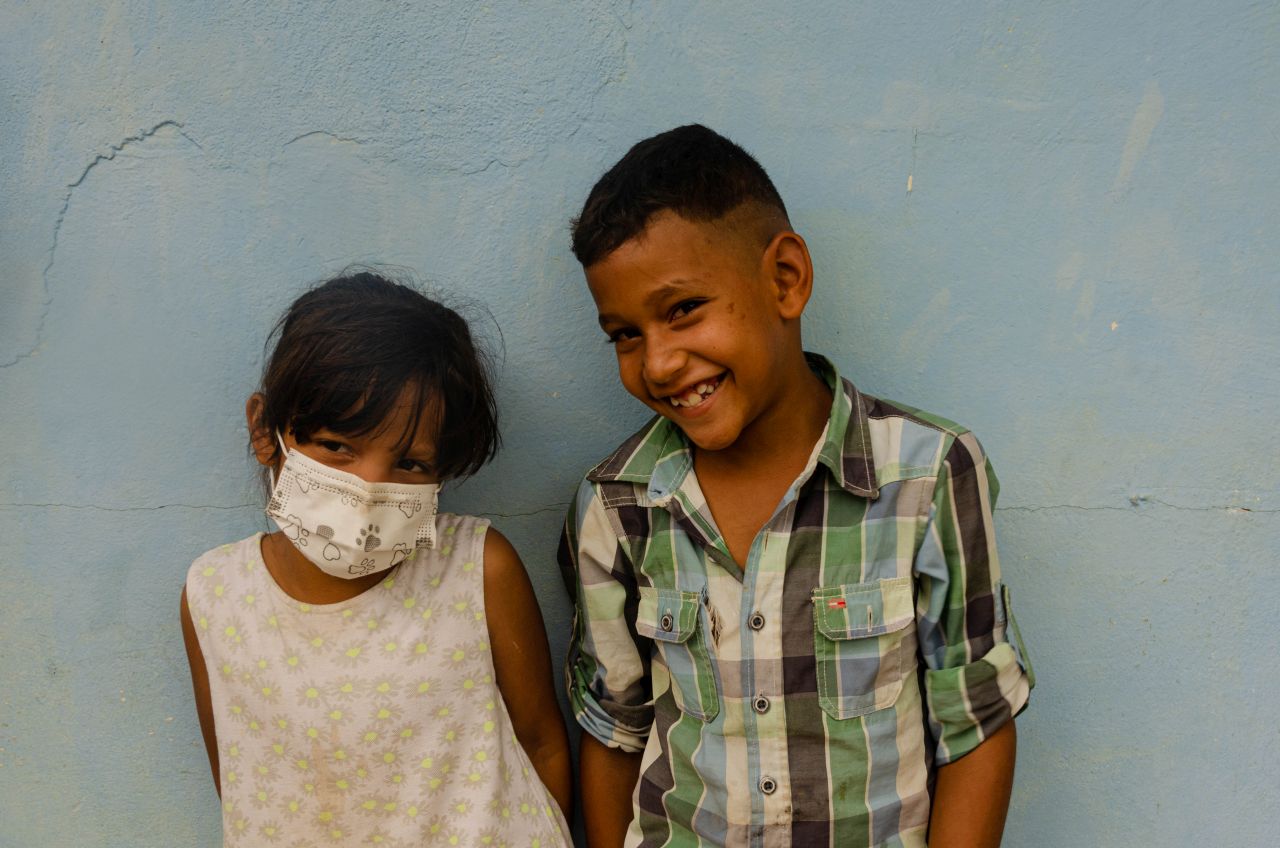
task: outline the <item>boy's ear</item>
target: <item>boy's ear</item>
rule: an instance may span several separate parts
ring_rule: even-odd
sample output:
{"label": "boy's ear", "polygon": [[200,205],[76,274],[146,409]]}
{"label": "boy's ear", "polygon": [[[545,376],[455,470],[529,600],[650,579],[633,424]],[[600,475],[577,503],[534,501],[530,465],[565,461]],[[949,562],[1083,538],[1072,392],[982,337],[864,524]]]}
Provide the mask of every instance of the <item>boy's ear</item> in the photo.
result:
{"label": "boy's ear", "polygon": [[775,235],[767,247],[762,258],[763,269],[775,287],[780,316],[788,321],[800,318],[811,295],[813,283],[813,271],[812,262],[804,239],[797,232],[783,231]]}
{"label": "boy's ear", "polygon": [[253,393],[246,403],[246,415],[251,447],[258,462],[264,466],[273,467],[277,462],[279,451],[274,435],[265,425],[264,417],[265,411],[265,397],[260,393]]}

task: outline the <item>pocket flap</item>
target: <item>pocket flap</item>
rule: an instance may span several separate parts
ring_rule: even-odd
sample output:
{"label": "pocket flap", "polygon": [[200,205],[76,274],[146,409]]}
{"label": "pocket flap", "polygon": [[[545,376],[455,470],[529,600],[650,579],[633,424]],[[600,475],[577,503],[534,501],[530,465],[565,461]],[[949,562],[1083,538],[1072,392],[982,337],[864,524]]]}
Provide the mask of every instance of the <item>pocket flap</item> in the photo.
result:
{"label": "pocket flap", "polygon": [[900,577],[857,584],[815,588],[812,595],[817,627],[823,635],[832,640],[848,640],[882,635],[902,629],[914,619],[911,577]]}
{"label": "pocket flap", "polygon": [[687,641],[697,628],[701,596],[697,593],[654,587],[640,587],[636,623],[636,630],[639,635],[662,642],[681,643]]}

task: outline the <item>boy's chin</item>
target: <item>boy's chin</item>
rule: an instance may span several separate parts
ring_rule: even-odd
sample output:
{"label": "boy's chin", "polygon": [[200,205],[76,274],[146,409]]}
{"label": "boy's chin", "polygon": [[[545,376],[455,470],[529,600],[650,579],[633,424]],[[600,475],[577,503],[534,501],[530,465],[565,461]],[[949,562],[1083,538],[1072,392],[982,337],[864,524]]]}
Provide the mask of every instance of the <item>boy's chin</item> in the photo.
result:
{"label": "boy's chin", "polygon": [[727,433],[722,430],[682,421],[671,415],[665,415],[668,419],[680,429],[691,444],[700,451],[709,452],[721,451],[731,447],[737,441],[738,432]]}

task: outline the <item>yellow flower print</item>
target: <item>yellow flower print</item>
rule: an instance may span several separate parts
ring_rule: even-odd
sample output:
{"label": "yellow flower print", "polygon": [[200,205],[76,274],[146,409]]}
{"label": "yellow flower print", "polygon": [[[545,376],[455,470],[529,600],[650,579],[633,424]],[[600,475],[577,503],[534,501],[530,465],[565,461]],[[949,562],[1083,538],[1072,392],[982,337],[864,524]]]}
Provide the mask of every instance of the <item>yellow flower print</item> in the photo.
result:
{"label": "yellow flower print", "polygon": [[467,617],[471,607],[469,598],[465,596],[457,596],[448,604],[448,610],[451,615],[457,617]]}
{"label": "yellow flower print", "polygon": [[374,711],[374,719],[380,722],[392,721],[398,719],[400,714],[400,709],[398,705],[390,701],[386,701],[377,705]]}
{"label": "yellow flower print", "polygon": [[222,628],[222,636],[225,643],[233,650],[237,650],[243,645],[245,630],[243,622],[237,618],[230,618]]}
{"label": "yellow flower print", "polygon": [[266,788],[264,784],[259,783],[255,785],[255,790],[251,796],[251,802],[255,808],[260,810],[269,807],[272,802],[272,798],[271,794]]}
{"label": "yellow flower print", "polygon": [[354,642],[342,646],[334,659],[339,666],[350,668],[358,667],[365,662],[364,655],[368,650],[368,646],[363,642]]}
{"label": "yellow flower print", "polygon": [[311,708],[315,708],[321,706],[321,692],[316,686],[305,685],[299,687],[297,691],[297,703],[301,706]]}

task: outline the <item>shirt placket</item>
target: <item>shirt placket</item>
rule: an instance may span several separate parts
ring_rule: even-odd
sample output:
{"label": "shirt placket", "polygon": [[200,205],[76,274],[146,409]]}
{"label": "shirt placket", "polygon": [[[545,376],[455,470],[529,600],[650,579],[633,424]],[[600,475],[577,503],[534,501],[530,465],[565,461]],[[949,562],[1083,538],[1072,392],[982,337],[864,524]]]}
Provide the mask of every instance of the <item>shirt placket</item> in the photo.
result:
{"label": "shirt placket", "polygon": [[751,742],[752,778],[748,784],[752,799],[752,823],[750,843],[754,846],[789,846],[792,805],[789,772],[786,715],[781,661],[782,589],[787,547],[785,530],[779,527],[787,511],[783,507],[764,527],[754,542],[744,574],[741,632],[741,642],[744,659],[743,692],[744,726]]}

